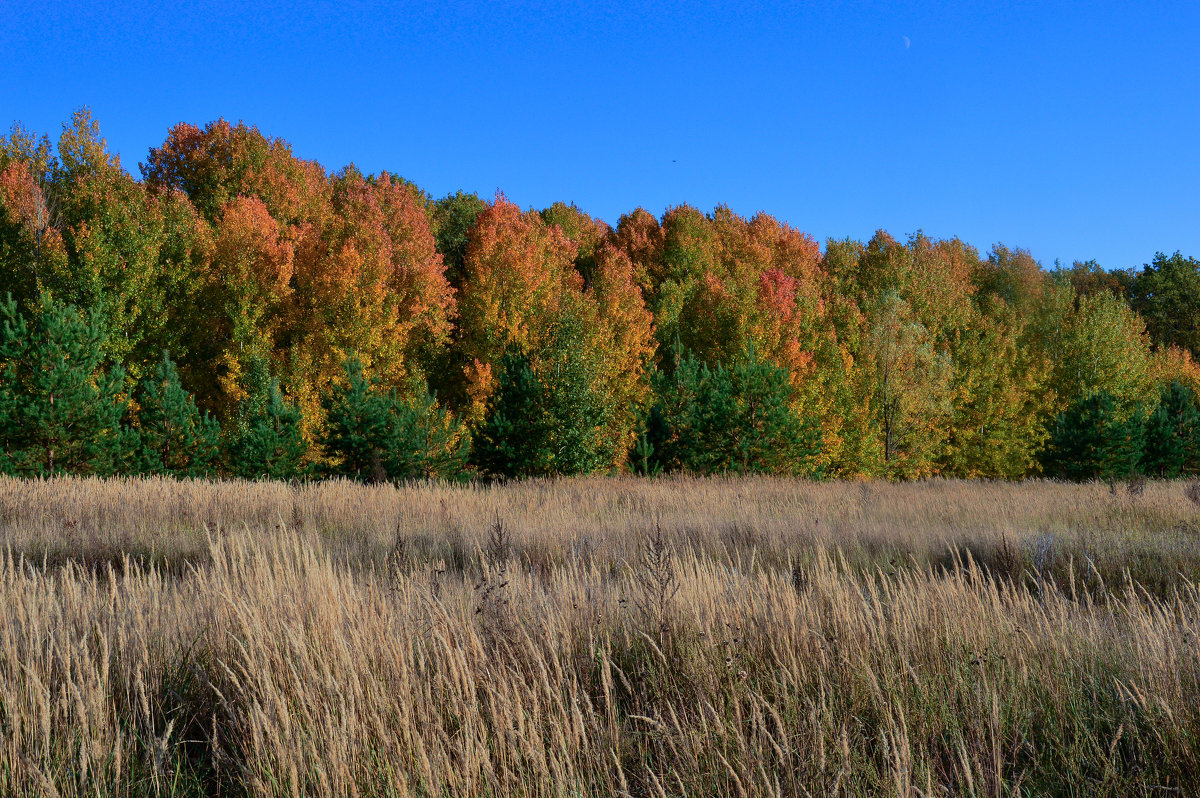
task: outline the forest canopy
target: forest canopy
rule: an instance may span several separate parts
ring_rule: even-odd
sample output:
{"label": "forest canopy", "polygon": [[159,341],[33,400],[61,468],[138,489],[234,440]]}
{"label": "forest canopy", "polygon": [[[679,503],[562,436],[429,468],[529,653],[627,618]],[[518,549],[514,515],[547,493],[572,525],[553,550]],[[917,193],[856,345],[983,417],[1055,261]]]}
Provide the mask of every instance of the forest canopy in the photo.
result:
{"label": "forest canopy", "polygon": [[455,193],[437,200],[394,173],[363,174],[352,165],[333,172],[245,123],[178,124],[132,174],[107,147],[95,119],[81,109],[52,141],[16,125],[0,139],[0,471],[19,475],[143,473],[288,478],[336,474],[367,481],[637,471],[760,472],[834,478],[1175,476],[1200,471],[1200,260],[1161,252],[1140,269],[1108,270],[1091,261],[1047,270],[1025,250],[997,244],[984,254],[960,240],[876,233],[871,239],[823,242],[763,213],[745,219],[726,208],[631,209],[611,226],[569,203],[525,211],[504,197]]}

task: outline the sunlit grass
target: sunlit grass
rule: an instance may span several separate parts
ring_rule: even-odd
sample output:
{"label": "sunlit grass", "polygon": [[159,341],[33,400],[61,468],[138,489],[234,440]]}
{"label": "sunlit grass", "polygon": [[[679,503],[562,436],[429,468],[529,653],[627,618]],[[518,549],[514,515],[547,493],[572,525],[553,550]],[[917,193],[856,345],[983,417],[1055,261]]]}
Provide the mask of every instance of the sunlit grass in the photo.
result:
{"label": "sunlit grass", "polygon": [[772,480],[585,480],[478,487],[423,485],[400,489],[323,485],[0,479],[0,521],[6,552],[0,560],[0,795],[411,795],[415,796],[1193,794],[1200,790],[1200,544],[1200,513],[1181,483],[1150,483],[1141,495],[1103,485],[932,482],[906,485],[814,483]]}

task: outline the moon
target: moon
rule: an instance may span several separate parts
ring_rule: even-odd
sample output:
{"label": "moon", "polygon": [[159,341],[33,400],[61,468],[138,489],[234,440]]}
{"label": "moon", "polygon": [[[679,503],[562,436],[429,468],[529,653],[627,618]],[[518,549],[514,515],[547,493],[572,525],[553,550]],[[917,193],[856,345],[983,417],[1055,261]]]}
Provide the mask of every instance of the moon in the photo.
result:
{"label": "moon", "polygon": [[906,50],[910,48],[911,44],[911,39],[907,36],[902,36],[903,42],[904,42],[904,46]]}

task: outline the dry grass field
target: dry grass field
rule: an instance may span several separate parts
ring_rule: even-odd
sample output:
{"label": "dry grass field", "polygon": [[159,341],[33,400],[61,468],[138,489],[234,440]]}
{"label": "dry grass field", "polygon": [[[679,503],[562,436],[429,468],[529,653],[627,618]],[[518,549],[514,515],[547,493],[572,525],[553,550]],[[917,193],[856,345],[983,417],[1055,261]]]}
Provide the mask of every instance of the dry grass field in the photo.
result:
{"label": "dry grass field", "polygon": [[1134,486],[987,483],[839,484],[760,479],[588,479],[506,485],[385,487],[110,480],[0,481],[0,796],[401,796],[1200,795],[1200,489],[1179,482]]}

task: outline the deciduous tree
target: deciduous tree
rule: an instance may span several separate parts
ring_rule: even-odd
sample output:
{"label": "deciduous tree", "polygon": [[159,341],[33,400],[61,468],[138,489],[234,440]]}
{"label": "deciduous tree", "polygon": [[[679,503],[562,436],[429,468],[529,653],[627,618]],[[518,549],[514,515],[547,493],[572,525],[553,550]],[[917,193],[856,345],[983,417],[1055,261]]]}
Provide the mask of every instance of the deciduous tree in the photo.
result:
{"label": "deciduous tree", "polygon": [[946,353],[938,350],[928,330],[917,320],[906,302],[895,293],[888,293],[878,300],[871,315],[867,359],[872,365],[869,388],[876,416],[877,432],[881,445],[884,474],[890,478],[913,478],[933,474],[937,456],[948,432],[947,422],[952,414],[951,393],[952,364]]}
{"label": "deciduous tree", "polygon": [[1159,346],[1179,346],[1189,351],[1193,357],[1200,357],[1200,260],[1184,257],[1178,252],[1169,257],[1160,252],[1133,279],[1130,288],[1130,303],[1144,321],[1151,339]]}
{"label": "deciduous tree", "polygon": [[460,327],[456,349],[464,365],[467,416],[474,420],[481,419],[486,402],[493,388],[493,370],[507,351],[529,351],[546,333],[559,314],[565,295],[581,293],[583,281],[573,267],[576,250],[560,229],[546,226],[537,213],[523,212],[499,193],[492,205],[478,217],[472,231],[465,261],[466,275],[459,301]]}

